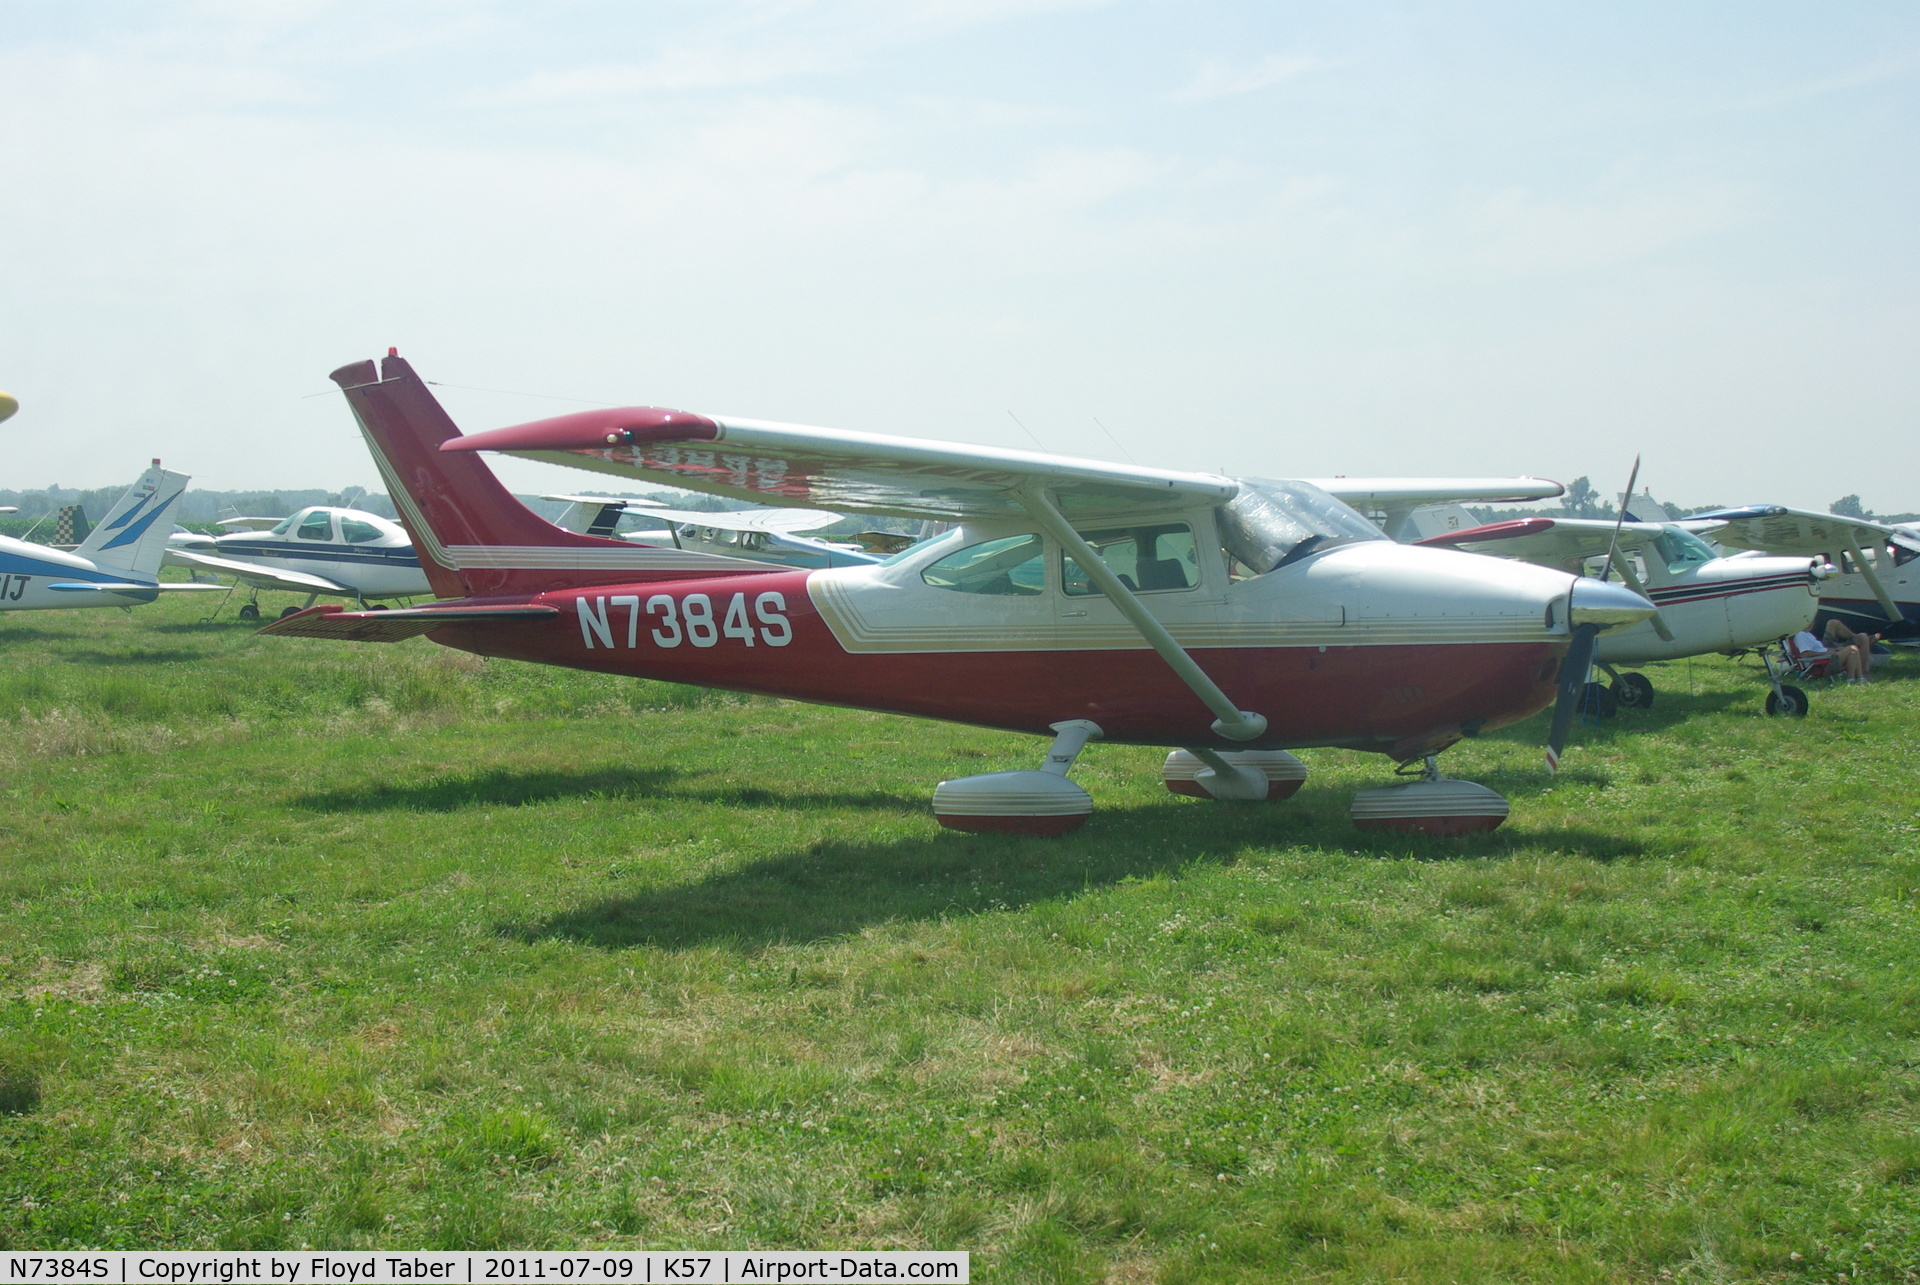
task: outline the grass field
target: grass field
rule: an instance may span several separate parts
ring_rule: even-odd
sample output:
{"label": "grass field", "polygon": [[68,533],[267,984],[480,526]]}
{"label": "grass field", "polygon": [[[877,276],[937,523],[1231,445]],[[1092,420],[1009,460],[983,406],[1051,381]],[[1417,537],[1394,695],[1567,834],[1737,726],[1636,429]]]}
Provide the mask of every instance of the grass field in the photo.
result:
{"label": "grass field", "polygon": [[1074,774],[1095,795],[1095,820],[1064,841],[995,840],[940,832],[927,803],[941,777],[1037,763],[1035,739],[479,660],[417,641],[380,648],[256,638],[245,625],[196,623],[204,601],[0,618],[0,1247],[917,1246],[972,1249],[977,1280],[1011,1282],[1920,1280],[1920,833],[1912,752],[1920,740],[1920,657],[1902,655],[1875,687],[1818,689],[1805,722],[1765,720],[1755,667],[1716,659],[1656,667],[1657,706],[1578,733],[1558,780],[1541,771],[1542,720],[1449,751],[1446,768],[1506,792],[1514,818],[1495,835],[1452,841],[1363,838],[1345,820],[1351,790],[1388,779],[1383,759],[1319,750],[1303,792],[1280,806],[1220,806],[1167,795],[1152,750],[1092,745]]}

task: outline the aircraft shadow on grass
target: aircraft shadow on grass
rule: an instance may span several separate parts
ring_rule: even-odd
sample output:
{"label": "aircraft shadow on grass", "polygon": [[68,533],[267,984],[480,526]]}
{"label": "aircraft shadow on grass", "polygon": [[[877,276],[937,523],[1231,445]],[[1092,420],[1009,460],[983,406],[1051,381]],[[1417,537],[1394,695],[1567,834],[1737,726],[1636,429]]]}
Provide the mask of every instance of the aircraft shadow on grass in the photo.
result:
{"label": "aircraft shadow on grass", "polygon": [[122,653],[88,650],[71,652],[65,659],[72,663],[108,666],[118,666],[194,662],[207,660],[206,652],[183,649],[143,650]]}
{"label": "aircraft shadow on grass", "polygon": [[1175,876],[1195,865],[1233,865],[1249,848],[1282,844],[1315,847],[1382,859],[1448,860],[1495,859],[1544,849],[1607,861],[1643,854],[1645,845],[1592,829],[1502,830],[1454,840],[1355,832],[1345,813],[1346,792],[1329,790],[1317,801],[1302,796],[1272,808],[1201,804],[1103,809],[1086,828],[1062,839],[1040,840],[942,832],[884,842],[826,841],[687,883],[606,899],[532,923],[502,923],[500,934],[527,941],[561,938],[607,949],[720,947],[744,950],[842,937],[888,921],[929,921],[1011,910],[1154,876]]}
{"label": "aircraft shadow on grass", "polygon": [[797,809],[825,807],[917,812],[925,810],[925,799],[880,791],[860,792],[810,791],[786,794],[751,786],[726,785],[707,787],[680,784],[689,774],[667,767],[644,769],[610,767],[597,769],[532,771],[505,769],[438,778],[419,784],[340,789],[304,795],[292,800],[293,806],[320,812],[375,812],[398,811],[449,812],[476,807],[516,807],[558,800],[595,798],[616,800],[714,803],[728,806]]}

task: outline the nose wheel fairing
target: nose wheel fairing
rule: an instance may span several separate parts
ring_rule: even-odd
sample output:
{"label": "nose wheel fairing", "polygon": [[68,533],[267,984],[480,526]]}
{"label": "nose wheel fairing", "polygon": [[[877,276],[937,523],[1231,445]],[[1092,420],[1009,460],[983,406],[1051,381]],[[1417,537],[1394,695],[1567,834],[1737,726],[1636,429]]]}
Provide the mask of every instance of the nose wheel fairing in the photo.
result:
{"label": "nose wheel fairing", "polygon": [[1492,831],[1501,825],[1511,810],[1506,798],[1491,789],[1473,782],[1443,777],[1438,771],[1436,759],[1428,757],[1417,780],[1359,791],[1350,805],[1350,816],[1357,828],[1369,831],[1390,831],[1445,837]]}

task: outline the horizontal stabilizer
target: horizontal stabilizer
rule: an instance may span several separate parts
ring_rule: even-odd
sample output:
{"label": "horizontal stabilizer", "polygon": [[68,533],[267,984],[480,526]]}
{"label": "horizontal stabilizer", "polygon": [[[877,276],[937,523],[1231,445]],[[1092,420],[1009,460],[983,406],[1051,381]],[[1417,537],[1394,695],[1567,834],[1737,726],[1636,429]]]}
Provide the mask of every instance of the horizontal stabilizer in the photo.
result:
{"label": "horizontal stabilizer", "polygon": [[259,634],[366,642],[390,642],[418,636],[449,624],[502,624],[548,619],[560,615],[559,609],[549,606],[529,604],[496,606],[448,606],[376,611],[345,611],[330,605],[318,606],[285,617],[259,629]]}
{"label": "horizontal stabilizer", "polygon": [[60,592],[95,592],[138,593],[151,592],[157,589],[158,585],[130,582],[63,582],[46,585],[49,590]]}

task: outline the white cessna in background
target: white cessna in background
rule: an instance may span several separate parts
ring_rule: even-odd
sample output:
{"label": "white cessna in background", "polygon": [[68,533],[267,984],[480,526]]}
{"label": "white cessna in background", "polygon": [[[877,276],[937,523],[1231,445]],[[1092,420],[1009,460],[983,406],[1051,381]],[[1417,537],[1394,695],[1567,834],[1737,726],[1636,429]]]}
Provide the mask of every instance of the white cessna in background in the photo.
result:
{"label": "white cessna in background", "polygon": [[1773,505],[1761,505],[1695,514],[1686,524],[1726,548],[1739,550],[1733,561],[1743,562],[1762,554],[1814,555],[1833,564],[1838,572],[1821,586],[1817,625],[1823,630],[1828,619],[1837,618],[1850,627],[1894,641],[1920,639],[1920,532],[1909,526],[1895,526],[1864,519]]}
{"label": "white cessna in background", "polygon": [[[1594,663],[1614,680],[1610,689],[1591,687],[1588,708],[1604,716],[1614,713],[1614,705],[1645,708],[1654,702],[1654,686],[1643,673],[1622,673],[1617,667],[1753,648],[1761,652],[1813,623],[1824,584],[1834,571],[1821,557],[1721,557],[1699,536],[1720,534],[1724,522],[1668,521],[1665,509],[1636,495],[1625,501],[1621,519],[1529,517],[1478,525],[1465,510],[1431,509],[1414,516],[1409,526],[1426,533],[1412,542],[1516,559],[1577,574],[1587,571],[1618,579],[1653,602],[1659,610],[1645,622],[1607,632],[1598,639]],[[1808,700],[1802,690],[1782,683],[1771,664],[1767,713],[1805,716]]]}
{"label": "white cessna in background", "polygon": [[[166,550],[167,564],[226,574],[258,591],[264,589],[308,594],[307,606],[321,595],[341,596],[366,604],[373,600],[431,594],[431,590],[405,529],[391,520],[361,510],[323,505],[306,507],[286,518],[227,518],[220,525],[242,528],[219,538],[176,532]],[[258,600],[251,600],[237,612],[242,620],[258,619]]]}
{"label": "white cessna in background", "polygon": [[0,610],[35,610],[111,606],[126,607],[155,600],[161,592],[220,590],[221,586],[158,582],[158,575],[171,527],[169,516],[190,481],[187,475],[165,471],[157,459],[72,552],[0,535]]}

